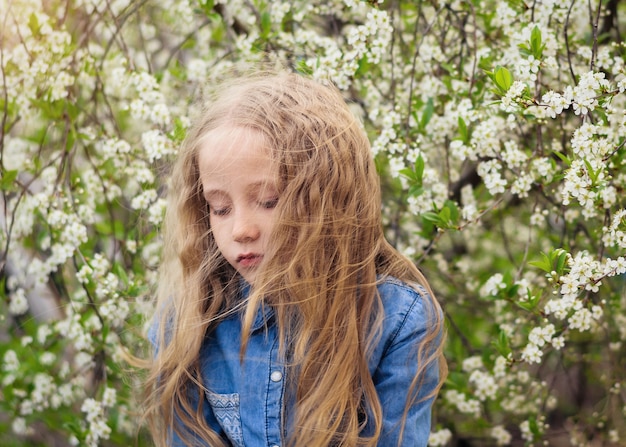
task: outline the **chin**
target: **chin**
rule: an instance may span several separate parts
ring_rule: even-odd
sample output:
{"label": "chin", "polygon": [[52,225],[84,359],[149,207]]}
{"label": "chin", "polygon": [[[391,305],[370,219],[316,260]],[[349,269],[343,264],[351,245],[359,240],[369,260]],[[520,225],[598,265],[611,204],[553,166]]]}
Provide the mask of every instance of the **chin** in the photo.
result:
{"label": "chin", "polygon": [[252,285],[254,282],[256,278],[256,274],[255,274],[248,272],[244,273],[240,272],[240,274],[245,281],[249,284]]}

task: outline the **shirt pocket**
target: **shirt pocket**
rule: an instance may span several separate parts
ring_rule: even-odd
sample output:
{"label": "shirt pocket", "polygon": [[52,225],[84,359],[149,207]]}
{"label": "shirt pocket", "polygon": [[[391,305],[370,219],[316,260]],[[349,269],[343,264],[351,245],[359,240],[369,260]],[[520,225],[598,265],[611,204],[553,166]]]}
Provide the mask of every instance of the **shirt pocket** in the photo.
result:
{"label": "shirt pocket", "polygon": [[208,393],[207,398],[213,411],[215,417],[234,447],[245,447],[240,413],[240,407],[239,394],[235,393],[231,394],[222,394]]}

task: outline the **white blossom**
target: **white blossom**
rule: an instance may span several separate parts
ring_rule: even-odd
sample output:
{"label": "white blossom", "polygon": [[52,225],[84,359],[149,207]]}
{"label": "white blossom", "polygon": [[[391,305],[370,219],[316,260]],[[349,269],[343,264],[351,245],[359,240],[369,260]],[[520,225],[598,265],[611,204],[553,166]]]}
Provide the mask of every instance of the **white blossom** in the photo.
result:
{"label": "white blossom", "polygon": [[10,293],[9,312],[13,315],[22,315],[29,311],[29,307],[28,303],[24,289],[19,288],[11,294]]}
{"label": "white blossom", "polygon": [[510,432],[505,429],[502,425],[498,425],[491,428],[490,433],[491,437],[495,439],[497,445],[501,446],[509,444],[512,440],[512,436]]}
{"label": "white blossom", "polygon": [[175,151],[170,140],[158,130],[150,130],[143,133],[141,137],[142,143],[149,161],[153,162],[167,156],[175,153]]}
{"label": "white blossom", "polygon": [[432,447],[440,447],[444,446],[448,444],[452,438],[452,433],[449,429],[445,428],[429,434],[428,445]]}

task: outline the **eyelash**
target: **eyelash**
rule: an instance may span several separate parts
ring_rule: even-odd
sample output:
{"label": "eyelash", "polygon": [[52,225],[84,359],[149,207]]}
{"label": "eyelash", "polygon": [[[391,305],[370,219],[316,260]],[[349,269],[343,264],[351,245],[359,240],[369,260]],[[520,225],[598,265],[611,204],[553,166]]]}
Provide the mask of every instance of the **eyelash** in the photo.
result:
{"label": "eyelash", "polygon": [[[276,198],[265,201],[258,202],[260,206],[265,209],[273,209],[277,206],[278,202],[278,198]],[[227,215],[230,211],[230,207],[222,208],[213,208],[209,207],[210,212],[215,216],[223,216]]]}
{"label": "eyelash", "polygon": [[276,207],[278,202],[278,198],[274,198],[260,203],[261,206],[266,209],[272,209]]}
{"label": "eyelash", "polygon": [[212,214],[216,216],[222,216],[227,215],[230,209],[228,208],[217,209],[213,209],[209,207]]}

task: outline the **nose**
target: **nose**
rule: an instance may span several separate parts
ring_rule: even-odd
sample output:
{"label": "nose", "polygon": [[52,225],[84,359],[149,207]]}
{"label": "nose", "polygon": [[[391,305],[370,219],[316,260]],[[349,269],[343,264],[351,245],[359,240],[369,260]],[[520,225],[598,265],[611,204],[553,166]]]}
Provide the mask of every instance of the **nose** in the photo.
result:
{"label": "nose", "polygon": [[235,216],[232,231],[233,239],[237,242],[250,242],[259,238],[260,234],[260,229],[256,221],[250,213],[240,212]]}

